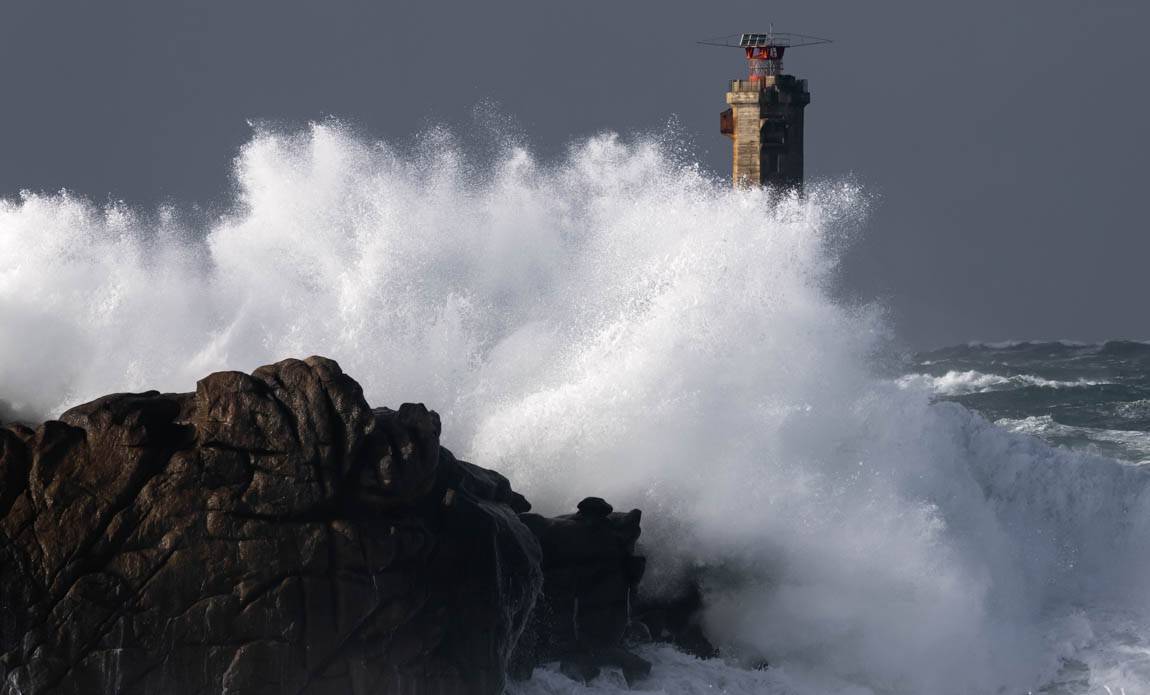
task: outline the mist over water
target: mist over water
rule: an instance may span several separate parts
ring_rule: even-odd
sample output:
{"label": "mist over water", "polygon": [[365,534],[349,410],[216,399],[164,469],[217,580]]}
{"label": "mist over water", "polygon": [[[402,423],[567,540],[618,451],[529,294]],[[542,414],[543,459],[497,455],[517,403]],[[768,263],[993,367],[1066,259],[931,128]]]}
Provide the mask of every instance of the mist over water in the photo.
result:
{"label": "mist over water", "polygon": [[[513,143],[474,158],[446,132],[433,132],[413,151],[362,140],[333,124],[293,134],[258,131],[235,162],[236,204],[208,229],[188,228],[174,212],[149,215],[60,195],[25,195],[0,206],[0,418],[39,419],[110,391],[192,389],[196,379],[221,368],[245,370],[290,356],[328,355],[360,382],[373,406],[422,400],[444,416],[444,444],[466,459],[502,471],[542,512],[567,512],[587,494],[644,510],[644,545],[652,562],[644,591],[673,594],[689,576],[703,582],[709,632],[731,663],[702,663],[659,649],[651,689],[688,693],[720,680],[733,692],[862,693],[1013,693],[1064,682],[1066,692],[1145,691],[1150,685],[1146,599],[1150,498],[1143,470],[1005,432],[956,404],[932,404],[929,387],[877,377],[871,365],[890,337],[878,306],[845,306],[831,298],[839,253],[865,217],[866,197],[850,185],[820,185],[804,200],[730,189],[706,176],[656,136],[627,141],[609,134],[573,144],[566,159],[544,164]],[[568,692],[565,678],[546,671],[519,690],[532,693]],[[765,657],[774,667],[765,673],[737,669]]]}

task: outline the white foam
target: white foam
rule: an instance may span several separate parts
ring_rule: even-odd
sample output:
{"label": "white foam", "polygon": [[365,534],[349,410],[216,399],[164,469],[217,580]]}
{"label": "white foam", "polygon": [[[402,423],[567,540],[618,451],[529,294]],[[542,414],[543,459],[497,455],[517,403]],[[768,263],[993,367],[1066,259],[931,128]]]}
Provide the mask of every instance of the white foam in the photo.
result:
{"label": "white foam", "polygon": [[[793,693],[846,692],[921,693],[1020,692],[1046,682],[1075,641],[1049,639],[1049,621],[1105,604],[1134,609],[1145,593],[1150,523],[1144,476],[1109,460],[1074,455],[1001,430],[953,404],[930,406],[930,394],[874,378],[867,359],[884,341],[880,310],[840,306],[828,298],[839,246],[865,202],[850,186],[815,186],[806,201],[730,189],[669,156],[657,141],[623,142],[610,134],[575,144],[566,160],[546,166],[511,146],[493,163],[472,162],[444,134],[432,134],[412,156],[349,136],[335,126],[318,126],[292,137],[259,133],[237,159],[238,204],[209,230],[182,229],[168,217],[153,222],[124,209],[102,209],[68,196],[28,196],[0,205],[0,395],[25,412],[51,413],[106,391],[153,388],[186,390],[211,369],[246,369],[291,355],[327,354],[360,380],[374,405],[422,400],[443,413],[446,445],[479,464],[499,468],[544,512],[569,511],[583,495],[601,494],[617,506],[644,508],[644,543],[652,559],[646,591],[672,591],[687,569],[704,577],[708,630],[732,660],[766,658],[790,679],[731,673],[729,692],[759,692],[759,679]],[[657,674],[712,669],[657,650]],[[545,693],[555,679],[543,673],[533,686]]]}
{"label": "white foam", "polygon": [[1008,376],[984,373],[973,370],[964,371],[950,370],[945,374],[938,376],[928,374],[916,373],[901,376],[896,383],[903,389],[925,389],[935,394],[950,396],[1006,390],[1028,387],[1057,388],[1069,388],[1099,385],[1106,383],[1082,378],[1071,381],[1046,379],[1038,376],[1025,374],[1016,374]]}
{"label": "white foam", "polygon": [[1079,427],[1057,423],[1051,415],[1043,415],[1018,419],[1002,418],[995,423],[1011,431],[1052,439],[1080,442],[1076,448],[1087,450],[1093,450],[1112,455],[1118,454],[1133,463],[1143,464],[1150,463],[1150,433],[1139,431]]}
{"label": "white foam", "polygon": [[629,687],[619,671],[609,668],[589,684],[574,681],[561,674],[556,664],[549,664],[537,670],[533,680],[524,684],[511,683],[507,695],[613,695],[625,693],[660,695],[711,695],[715,693],[753,693],[759,695],[787,695],[798,692],[807,692],[816,685],[822,695],[871,695],[873,691],[835,679],[809,673],[795,674],[784,668],[754,670],[718,659],[702,660],[665,646],[639,647],[637,652],[654,663],[651,676]]}

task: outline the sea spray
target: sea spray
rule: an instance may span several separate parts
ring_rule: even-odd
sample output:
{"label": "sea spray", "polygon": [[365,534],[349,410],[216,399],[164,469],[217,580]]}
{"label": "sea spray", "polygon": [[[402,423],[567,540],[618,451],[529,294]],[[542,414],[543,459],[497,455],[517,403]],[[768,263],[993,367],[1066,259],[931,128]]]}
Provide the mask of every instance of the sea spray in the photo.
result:
{"label": "sea spray", "polygon": [[[866,198],[852,185],[813,186],[805,199],[729,187],[704,175],[654,137],[629,142],[609,134],[573,144],[564,159],[545,164],[515,145],[480,163],[441,131],[413,152],[364,141],[329,123],[294,135],[258,131],[236,160],[236,204],[208,229],[182,227],[174,215],[147,216],[116,206],[102,208],[71,196],[28,194],[0,205],[0,392],[11,414],[40,417],[109,391],[147,389],[190,390],[195,377],[213,369],[247,369],[288,356],[329,355],[360,380],[371,403],[425,402],[443,414],[445,444],[473,461],[502,470],[544,513],[564,510],[589,493],[644,510],[644,544],[653,564],[645,591],[671,594],[692,576],[706,592],[706,629],[732,662],[770,660],[775,676],[728,676],[734,689],[845,693],[1018,693],[1058,678],[1061,657],[1095,658],[1112,615],[1142,616],[1150,516],[1144,474],[1102,458],[1070,454],[1004,431],[954,404],[932,405],[929,390],[873,376],[870,360],[888,338],[879,307],[842,305],[830,297],[840,249],[865,212]],[[1150,683],[1112,670],[1100,655],[1099,674],[1129,688]],[[669,655],[656,665],[655,682],[690,665]],[[525,686],[528,692],[556,692],[557,673]],[[722,666],[699,666],[699,678],[721,678]]]}

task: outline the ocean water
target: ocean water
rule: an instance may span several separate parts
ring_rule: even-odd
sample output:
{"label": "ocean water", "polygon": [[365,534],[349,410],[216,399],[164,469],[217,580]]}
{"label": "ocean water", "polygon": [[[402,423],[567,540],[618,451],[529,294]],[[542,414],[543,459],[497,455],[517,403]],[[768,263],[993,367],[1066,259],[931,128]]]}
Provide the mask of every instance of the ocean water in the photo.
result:
{"label": "ocean water", "polygon": [[[640,693],[1150,693],[1150,483],[1133,443],[1111,450],[1057,439],[1052,426],[1126,432],[1114,418],[1138,419],[1138,399],[1114,400],[1110,420],[1066,420],[1016,392],[1061,398],[1117,382],[1100,371],[1060,371],[1030,363],[997,369],[978,353],[942,352],[890,375],[892,335],[880,305],[844,304],[832,292],[842,251],[866,226],[867,196],[849,183],[815,185],[803,201],[759,190],[737,191],[700,171],[672,133],[624,138],[608,134],[572,143],[565,158],[543,162],[506,133],[492,133],[482,148],[437,129],[405,146],[365,141],[335,124],[320,124],[298,133],[257,132],[235,160],[233,205],[207,224],[189,224],[179,210],[141,211],[60,195],[27,194],[0,203],[0,418],[35,420],[109,391],[189,389],[210,370],[251,368],[288,356],[323,354],[337,359],[377,406],[420,400],[443,414],[445,444],[470,461],[500,470],[544,513],[567,512],[587,494],[644,510],[644,549],[651,560],[643,591],[671,595],[693,576],[704,588],[706,629],[724,657],[703,662],[663,647],[645,648],[655,671]],[[617,674],[607,673],[588,689],[544,668],[516,694],[622,692]],[[773,666],[763,672],[743,668],[764,658]],[[1115,355],[1114,369],[1139,368]]]}
{"label": "ocean water", "polygon": [[1150,463],[1150,343],[1126,340],[1116,340],[1098,344],[1063,341],[974,343],[931,351],[916,356],[908,373],[899,382],[908,387],[924,387],[936,393],[940,398],[963,404],[1012,431],[1031,434],[1068,449],[1111,457],[1132,464]]}

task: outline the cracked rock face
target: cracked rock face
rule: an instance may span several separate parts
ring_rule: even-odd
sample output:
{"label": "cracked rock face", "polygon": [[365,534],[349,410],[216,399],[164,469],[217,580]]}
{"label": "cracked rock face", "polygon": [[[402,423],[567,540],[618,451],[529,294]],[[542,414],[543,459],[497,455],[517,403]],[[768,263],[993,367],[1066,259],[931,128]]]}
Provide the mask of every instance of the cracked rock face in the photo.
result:
{"label": "cracked rock face", "polygon": [[516,515],[530,508],[501,475],[456,459],[439,445],[439,417],[421,405],[405,404],[397,410],[369,408],[358,385],[330,360],[314,357],[262,367],[251,374],[220,372],[202,380],[194,394],[117,394],[82,405],[33,430],[17,425],[0,426],[0,695],[52,693],[257,694],[500,693],[508,661],[542,587],[540,544]]}

